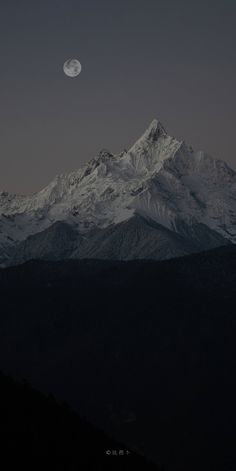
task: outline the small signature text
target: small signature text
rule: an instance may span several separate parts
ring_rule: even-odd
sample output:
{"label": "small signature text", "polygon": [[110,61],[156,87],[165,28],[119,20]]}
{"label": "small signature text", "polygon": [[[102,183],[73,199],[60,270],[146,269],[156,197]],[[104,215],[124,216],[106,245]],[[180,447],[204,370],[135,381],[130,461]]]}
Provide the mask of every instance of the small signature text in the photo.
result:
{"label": "small signature text", "polygon": [[120,449],[109,449],[105,451],[106,455],[111,456],[122,456],[131,454],[132,453],[128,450]]}

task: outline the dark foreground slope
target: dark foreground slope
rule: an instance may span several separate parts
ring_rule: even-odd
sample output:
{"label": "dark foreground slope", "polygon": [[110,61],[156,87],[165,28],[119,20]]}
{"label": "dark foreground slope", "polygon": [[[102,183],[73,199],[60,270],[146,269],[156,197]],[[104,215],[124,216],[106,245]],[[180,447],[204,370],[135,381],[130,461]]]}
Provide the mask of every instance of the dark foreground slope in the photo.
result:
{"label": "dark foreground slope", "polygon": [[[0,431],[1,457],[6,456],[10,459],[14,456],[17,460],[19,467],[28,458],[36,458],[32,463],[36,468],[38,458],[45,458],[44,469],[56,469],[63,463],[68,471],[73,470],[86,469],[90,466],[97,470],[99,466],[117,470],[140,465],[142,469],[154,470],[158,468],[120,443],[114,441],[79,417],[71,410],[67,404],[58,404],[52,395],[46,396],[35,390],[27,382],[19,383],[0,373]],[[49,466],[51,459],[54,467]]]}
{"label": "dark foreground slope", "polygon": [[0,352],[2,369],[14,375],[27,378],[35,385],[64,399],[78,411],[118,439],[161,464],[164,469],[175,470],[223,469],[227,471],[236,469],[236,353],[235,349],[236,329],[236,247],[225,247],[220,249],[166,262],[101,262],[97,261],[33,262],[0,271],[0,294],[1,306],[0,329]]}

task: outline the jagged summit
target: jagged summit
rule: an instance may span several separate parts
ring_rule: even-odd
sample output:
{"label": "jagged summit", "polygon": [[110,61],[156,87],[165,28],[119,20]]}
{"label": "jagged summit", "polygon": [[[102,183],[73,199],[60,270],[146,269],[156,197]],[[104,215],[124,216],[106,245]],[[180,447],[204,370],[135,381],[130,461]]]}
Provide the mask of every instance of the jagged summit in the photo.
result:
{"label": "jagged summit", "polygon": [[165,129],[160,121],[156,119],[153,119],[152,121],[145,132],[141,138],[142,139],[147,139],[153,141],[157,140],[160,136],[167,136],[167,133]]}
{"label": "jagged summit", "polygon": [[[155,119],[154,118],[144,133],[134,144],[131,148],[129,152],[132,152],[132,147],[137,147],[137,145],[139,145],[147,143],[147,142],[151,144],[155,142],[161,137],[168,137],[167,133],[165,129],[159,120]],[[109,151],[108,149],[104,148],[99,151],[97,156],[93,159],[91,161],[97,160],[96,161],[104,162],[108,160],[110,158],[114,157],[114,154]],[[125,150],[119,154],[123,156],[123,155],[129,153],[127,152],[129,151]]]}
{"label": "jagged summit", "polygon": [[160,138],[164,138],[168,137],[167,133],[165,129],[159,120],[155,119],[154,118],[146,130],[140,138],[136,141],[132,147],[131,146],[130,152],[138,147],[150,145],[157,143]]}

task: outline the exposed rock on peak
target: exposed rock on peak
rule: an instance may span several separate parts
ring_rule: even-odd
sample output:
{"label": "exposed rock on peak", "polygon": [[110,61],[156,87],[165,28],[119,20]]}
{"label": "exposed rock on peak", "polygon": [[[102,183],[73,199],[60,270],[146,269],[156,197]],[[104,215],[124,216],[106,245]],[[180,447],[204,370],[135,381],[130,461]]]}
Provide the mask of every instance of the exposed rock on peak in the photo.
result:
{"label": "exposed rock on peak", "polygon": [[149,126],[143,135],[141,139],[146,139],[152,141],[152,142],[157,140],[160,136],[167,136],[167,133],[165,129],[159,120],[155,119],[150,123],[150,125]]}

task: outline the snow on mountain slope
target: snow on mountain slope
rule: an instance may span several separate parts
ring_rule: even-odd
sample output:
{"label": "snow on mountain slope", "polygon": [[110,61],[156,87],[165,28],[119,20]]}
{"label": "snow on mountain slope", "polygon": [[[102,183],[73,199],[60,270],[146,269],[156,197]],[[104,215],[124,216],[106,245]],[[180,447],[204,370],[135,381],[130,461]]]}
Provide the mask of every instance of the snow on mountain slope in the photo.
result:
{"label": "snow on mountain slope", "polygon": [[215,159],[202,152],[195,152],[183,142],[169,136],[159,121],[154,120],[140,139],[127,151],[114,155],[105,149],[80,169],[67,175],[59,175],[44,189],[30,196],[11,195],[5,192],[0,193],[0,243],[1,251],[0,260],[5,258],[12,246],[32,235],[44,230],[57,221],[64,221],[71,225],[82,235],[94,228],[103,229],[130,219],[137,213],[180,235],[186,236],[186,227],[196,227],[200,224],[232,242],[236,242],[236,173],[223,162]]}

